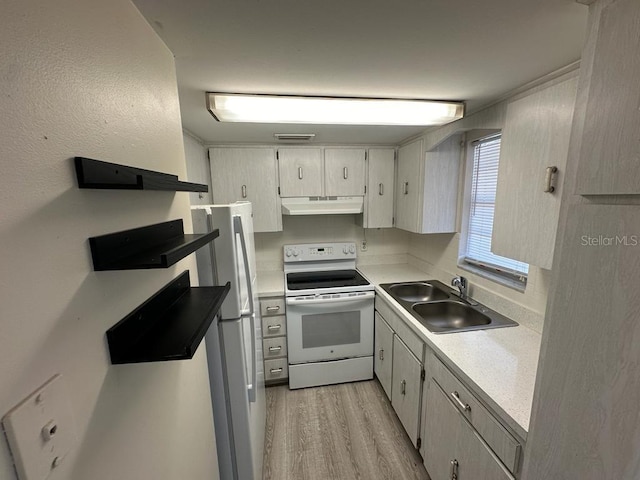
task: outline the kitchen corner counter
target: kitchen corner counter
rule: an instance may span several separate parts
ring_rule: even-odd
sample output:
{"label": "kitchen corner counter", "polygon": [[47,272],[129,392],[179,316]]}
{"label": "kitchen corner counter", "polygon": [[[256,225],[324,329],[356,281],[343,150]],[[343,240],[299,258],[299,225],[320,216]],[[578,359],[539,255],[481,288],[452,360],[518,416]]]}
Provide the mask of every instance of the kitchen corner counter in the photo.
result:
{"label": "kitchen corner counter", "polygon": [[376,286],[376,294],[381,296],[406,322],[463,382],[467,383],[483,401],[519,435],[525,440],[528,432],[541,339],[540,334],[522,325],[512,327],[443,334],[431,333],[415,319],[399,304],[378,285],[384,283],[433,279],[428,274],[410,265],[396,265],[369,265],[361,266],[357,269]]}
{"label": "kitchen corner counter", "polygon": [[258,297],[284,296],[285,291],[284,286],[284,274],[282,270],[262,270],[257,272],[257,279]]}

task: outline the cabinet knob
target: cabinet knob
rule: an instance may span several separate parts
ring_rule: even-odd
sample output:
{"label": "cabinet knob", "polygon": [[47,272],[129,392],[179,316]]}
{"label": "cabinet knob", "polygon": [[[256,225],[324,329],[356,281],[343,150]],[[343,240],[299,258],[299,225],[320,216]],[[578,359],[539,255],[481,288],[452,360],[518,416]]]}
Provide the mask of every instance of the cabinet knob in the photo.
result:
{"label": "cabinet knob", "polygon": [[406,381],[403,379],[401,382],[401,393],[402,395],[406,395]]}
{"label": "cabinet knob", "polygon": [[241,190],[242,198],[247,198],[247,189],[246,185],[242,185]]}
{"label": "cabinet knob", "polygon": [[404,194],[407,195],[408,195],[409,191],[409,182],[407,181],[408,182],[404,182]]}
{"label": "cabinet knob", "polygon": [[382,196],[384,195],[384,187],[383,183],[379,183],[379,195]]}
{"label": "cabinet knob", "polygon": [[298,167],[298,177],[301,181],[303,178],[303,169],[302,167]]}
{"label": "cabinet knob", "polygon": [[343,169],[343,177],[346,181],[348,178],[348,169],[349,168],[345,167]]}
{"label": "cabinet knob", "polygon": [[384,360],[384,349],[380,349],[379,352],[379,358],[381,361]]}

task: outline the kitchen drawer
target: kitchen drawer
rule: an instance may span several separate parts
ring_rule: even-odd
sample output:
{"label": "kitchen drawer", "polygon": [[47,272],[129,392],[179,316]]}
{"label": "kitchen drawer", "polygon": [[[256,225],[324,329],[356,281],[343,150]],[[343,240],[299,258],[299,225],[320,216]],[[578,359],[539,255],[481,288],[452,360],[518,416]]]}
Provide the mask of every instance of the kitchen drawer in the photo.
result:
{"label": "kitchen drawer", "polygon": [[287,338],[283,336],[281,337],[263,338],[263,348],[264,356],[265,360],[270,358],[283,357],[287,357]]}
{"label": "kitchen drawer", "polygon": [[285,299],[282,297],[276,297],[270,298],[260,299],[260,308],[262,316],[281,315],[285,313]]}
{"label": "kitchen drawer", "polygon": [[265,381],[271,381],[280,380],[288,378],[288,365],[287,358],[281,358],[277,359],[270,359],[264,361],[265,373]]}
{"label": "kitchen drawer", "polygon": [[516,473],[519,465],[521,449],[521,445],[502,425],[489,411],[433,353],[428,353],[425,368],[427,372],[440,386],[455,406],[469,421],[483,439],[511,472]]}
{"label": "kitchen drawer", "polygon": [[375,303],[375,308],[388,324],[417,358],[422,363],[424,356],[424,343],[407,325],[405,320],[401,319],[391,308],[388,304],[377,295],[376,294]]}
{"label": "kitchen drawer", "polygon": [[262,317],[263,337],[266,338],[286,335],[286,319],[285,315],[280,315],[276,316],[266,316]]}

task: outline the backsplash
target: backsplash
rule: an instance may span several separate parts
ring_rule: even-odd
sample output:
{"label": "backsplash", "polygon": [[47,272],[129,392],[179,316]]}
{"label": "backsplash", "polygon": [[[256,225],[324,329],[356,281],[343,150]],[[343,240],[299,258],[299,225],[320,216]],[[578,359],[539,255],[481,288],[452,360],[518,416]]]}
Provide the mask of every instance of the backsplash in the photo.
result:
{"label": "backsplash", "polygon": [[[409,243],[409,233],[398,229],[364,229],[354,223],[354,215],[321,215],[317,216],[283,216],[283,232],[259,233],[255,234],[256,252],[256,258],[258,270],[282,270],[283,260],[283,253],[282,248],[284,244],[352,241],[356,243],[358,248],[358,264],[379,264],[406,263]],[[367,245],[366,251],[362,251],[362,242],[366,239]]]}

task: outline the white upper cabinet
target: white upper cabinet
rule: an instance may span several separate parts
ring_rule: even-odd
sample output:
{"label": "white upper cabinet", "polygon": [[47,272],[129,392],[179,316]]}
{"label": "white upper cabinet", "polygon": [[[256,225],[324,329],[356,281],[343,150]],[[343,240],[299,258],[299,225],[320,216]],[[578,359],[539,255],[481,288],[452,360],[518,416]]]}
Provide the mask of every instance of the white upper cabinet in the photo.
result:
{"label": "white upper cabinet", "polygon": [[420,178],[421,166],[423,162],[423,140],[418,140],[400,147],[398,152],[397,173],[397,179],[395,192],[396,204],[396,213],[395,224],[396,228],[414,232],[418,232],[418,206],[419,198],[418,191],[421,186]]}
{"label": "white upper cabinet", "polygon": [[324,151],[324,164],[325,196],[360,196],[364,195],[365,185],[365,165],[366,151],[362,148],[326,148]]}
{"label": "white upper cabinet", "polygon": [[277,154],[279,169],[279,175],[280,197],[296,197],[323,196],[323,174],[322,150],[319,148],[279,148]]}
{"label": "white upper cabinet", "polygon": [[222,204],[243,200],[252,202],[254,228],[254,232],[265,232],[282,231],[282,219],[280,201],[277,191],[277,183],[275,149],[267,147],[249,147],[245,148],[225,147],[209,148],[209,153],[211,168],[213,203]]}
{"label": "white upper cabinet", "polygon": [[395,150],[392,148],[371,148],[368,150],[367,169],[367,184],[363,216],[357,222],[365,228],[393,228],[394,203]]}
{"label": "white upper cabinet", "polygon": [[593,67],[590,83],[580,160],[576,184],[576,193],[584,195],[607,195],[640,194],[640,54],[640,11],[637,0],[619,0],[609,4],[603,9],[598,28]]}
{"label": "white upper cabinet", "polygon": [[453,135],[428,152],[424,151],[423,140],[419,139],[400,147],[398,153],[396,191],[396,206],[395,227],[416,233],[453,233],[456,229],[457,200],[460,159],[460,135]]}
{"label": "white upper cabinet", "polygon": [[[562,193],[562,181],[564,177],[577,87],[577,77],[573,77],[508,104],[502,137],[492,241],[493,253],[549,269],[551,268]],[[548,188],[547,181],[548,169],[558,169],[549,178],[552,191]]]}

